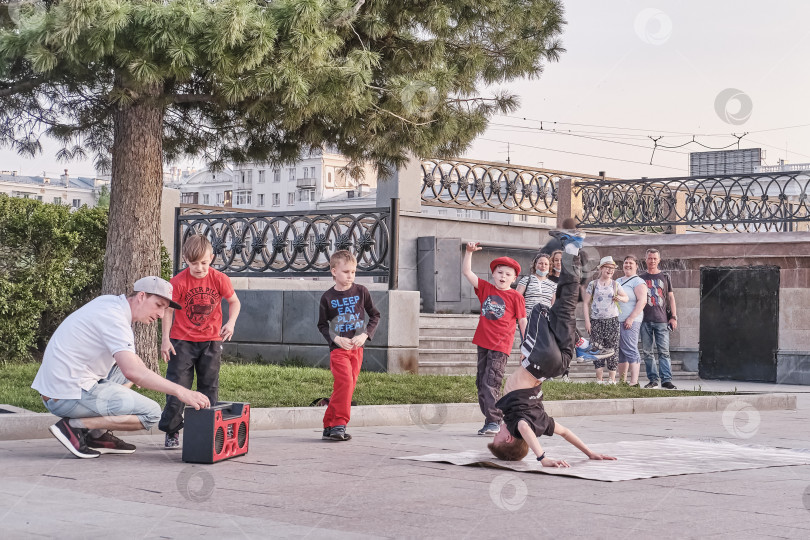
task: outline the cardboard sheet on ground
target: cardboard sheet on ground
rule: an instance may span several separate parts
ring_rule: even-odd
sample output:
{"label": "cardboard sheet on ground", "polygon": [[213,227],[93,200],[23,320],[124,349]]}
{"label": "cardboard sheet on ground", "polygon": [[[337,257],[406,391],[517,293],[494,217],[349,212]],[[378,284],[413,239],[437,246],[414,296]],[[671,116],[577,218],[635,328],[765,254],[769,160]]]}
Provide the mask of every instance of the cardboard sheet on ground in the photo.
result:
{"label": "cardboard sheet on ground", "polygon": [[610,482],[679,475],[810,464],[810,450],[798,449],[782,449],[760,446],[740,445],[718,440],[695,440],[670,438],[657,440],[629,441],[589,445],[593,451],[617,457],[618,461],[591,461],[570,445],[543,445],[549,457],[564,459],[570,464],[571,468],[551,468],[542,466],[531,451],[523,461],[501,461],[494,458],[488,450],[474,450],[455,453],[400,457],[396,459],[449,463],[457,465],[477,465],[508,469],[520,472],[529,472],[577,477],[586,479]]}

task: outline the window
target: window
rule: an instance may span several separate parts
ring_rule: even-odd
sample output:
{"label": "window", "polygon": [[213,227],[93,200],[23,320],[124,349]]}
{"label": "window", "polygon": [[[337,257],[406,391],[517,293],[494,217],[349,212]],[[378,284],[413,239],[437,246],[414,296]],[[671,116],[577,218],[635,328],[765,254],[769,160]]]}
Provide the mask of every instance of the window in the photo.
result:
{"label": "window", "polygon": [[246,195],[246,204],[250,205],[251,203],[252,194],[251,192],[247,192]]}
{"label": "window", "polygon": [[36,198],[36,200],[41,202],[42,200],[43,202],[43,196],[41,195],[37,195]]}
{"label": "window", "polygon": [[447,209],[438,209],[438,215],[441,216],[446,216],[447,214]]}
{"label": "window", "polygon": [[223,204],[224,200],[224,194],[220,193],[217,193],[216,196],[216,204],[219,205]]}
{"label": "window", "polygon": [[53,200],[53,204],[57,205],[61,205],[62,203],[61,197],[54,197]]}
{"label": "window", "polygon": [[301,192],[300,190],[299,200],[303,202],[314,201],[314,192],[313,192],[309,190],[302,190]]}
{"label": "window", "polygon": [[294,168],[289,168],[288,171],[289,177],[289,181],[295,181],[296,179],[296,169]]}
{"label": "window", "polygon": [[489,211],[487,211],[481,210],[480,212],[479,210],[480,215],[480,219],[484,220],[488,220],[489,218]]}
{"label": "window", "polygon": [[525,214],[519,214],[518,217],[518,221],[521,222],[528,222],[528,216]]}
{"label": "window", "polygon": [[209,205],[210,203],[210,195],[208,194],[203,194],[203,204],[205,205]]}
{"label": "window", "polygon": [[457,217],[460,218],[470,218],[471,216],[471,211],[466,209],[457,209]]}
{"label": "window", "polygon": [[258,206],[260,207],[264,207],[265,203],[265,195],[263,194],[259,194],[258,197]]}
{"label": "window", "polygon": [[253,170],[249,170],[247,173],[247,181],[248,183],[252,183]]}
{"label": "window", "polygon": [[273,193],[272,196],[272,205],[275,206],[280,206],[280,194],[278,193]]}
{"label": "window", "polygon": [[279,169],[277,169],[273,171],[273,181],[276,182],[280,182],[281,178],[281,170]]}
{"label": "window", "polygon": [[265,170],[259,170],[258,173],[258,183],[265,183]]}
{"label": "window", "polygon": [[293,206],[295,203],[295,194],[294,192],[290,192],[289,194],[288,192],[288,198],[287,202],[288,206]]}
{"label": "window", "polygon": [[243,185],[245,182],[246,176],[245,171],[241,171],[240,174],[240,181]]}

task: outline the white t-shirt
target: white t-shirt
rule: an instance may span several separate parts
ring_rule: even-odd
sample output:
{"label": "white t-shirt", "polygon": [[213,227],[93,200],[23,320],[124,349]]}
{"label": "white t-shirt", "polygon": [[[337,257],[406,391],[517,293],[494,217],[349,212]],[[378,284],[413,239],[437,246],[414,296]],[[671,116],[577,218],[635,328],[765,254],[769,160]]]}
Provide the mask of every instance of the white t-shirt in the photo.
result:
{"label": "white t-shirt", "polygon": [[125,295],[105,295],[92,300],[68,316],[59,326],[49,341],[45,351],[42,363],[31,387],[43,395],[59,399],[80,399],[82,389],[89,390],[101,379],[106,377],[114,364],[113,355],[121,351],[135,352],[131,309]]}

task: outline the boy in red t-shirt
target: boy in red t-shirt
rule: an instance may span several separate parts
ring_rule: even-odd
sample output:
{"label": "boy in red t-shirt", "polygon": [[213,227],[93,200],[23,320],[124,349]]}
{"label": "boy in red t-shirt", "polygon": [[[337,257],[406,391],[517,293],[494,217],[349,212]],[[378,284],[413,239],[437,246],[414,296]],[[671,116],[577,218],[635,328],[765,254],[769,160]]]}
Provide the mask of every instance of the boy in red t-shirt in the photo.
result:
{"label": "boy in red t-shirt", "polygon": [[522,337],[525,333],[527,322],[524,297],[511,287],[520,272],[520,265],[514,260],[508,257],[500,257],[494,260],[490,264],[494,284],[479,279],[471,270],[472,253],[482,249],[478,243],[469,242],[467,246],[462,265],[462,273],[472,285],[482,305],[481,314],[472,343],[477,345],[478,359],[476,382],[480,409],[485,416],[485,423],[478,435],[494,435],[498,433],[503,414],[495,405],[501,394],[501,385],[509,355],[512,349],[517,321],[520,327]]}
{"label": "boy in red t-shirt", "polygon": [[[241,306],[228,276],[210,267],[214,259],[212,245],[204,235],[193,235],[183,243],[183,257],[188,267],[172,278],[173,300],[182,306],[180,310],[167,309],[162,321],[162,357],[168,364],[166,378],[170,381],[190,389],[193,383],[195,370],[197,375],[197,391],[205,394],[213,406],[218,400],[219,376],[223,339],[230,341]],[[183,403],[173,396],[167,396],[166,405],[158,425],[158,429],[165,432],[165,449],[176,449],[180,447],[179,432],[183,425]],[[221,301],[224,297],[229,304],[229,318],[226,324],[222,325],[222,314]]]}

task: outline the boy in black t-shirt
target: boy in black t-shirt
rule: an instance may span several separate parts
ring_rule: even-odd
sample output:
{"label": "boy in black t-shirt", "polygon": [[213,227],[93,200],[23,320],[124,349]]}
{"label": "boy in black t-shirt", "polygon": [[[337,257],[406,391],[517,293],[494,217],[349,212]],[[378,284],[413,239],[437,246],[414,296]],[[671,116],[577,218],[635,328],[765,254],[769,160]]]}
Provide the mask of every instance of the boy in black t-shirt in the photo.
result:
{"label": "boy in black t-shirt", "polygon": [[503,419],[506,429],[501,429],[487,448],[499,459],[511,461],[523,460],[530,447],[544,467],[569,467],[565,461],[546,457],[537,436],[558,434],[593,460],[614,460],[615,458],[593,452],[572,432],[547,415],[542,404],[542,393],[540,386],[545,379],[559,376],[567,369],[574,354],[575,344],[575,311],[578,299],[581,270],[579,252],[584,236],[577,231],[552,231],[552,236],[559,240],[563,247],[562,270],[558,284],[557,300],[550,310],[538,305],[533,309],[527,328],[526,337],[521,347],[522,358],[520,367],[508,378],[504,391],[505,395],[495,404],[503,413]]}
{"label": "boy in black t-shirt", "polygon": [[352,438],[345,430],[350,418],[352,396],[355,389],[363,358],[363,347],[366,341],[372,339],[381,314],[374,306],[367,288],[354,282],[357,264],[355,256],[347,250],[339,250],[330,257],[330,269],[336,284],[322,295],[319,308],[319,318],[317,327],[328,343],[330,350],[330,368],[334,379],[333,390],[323,420],[322,440],[346,441]]}

